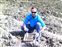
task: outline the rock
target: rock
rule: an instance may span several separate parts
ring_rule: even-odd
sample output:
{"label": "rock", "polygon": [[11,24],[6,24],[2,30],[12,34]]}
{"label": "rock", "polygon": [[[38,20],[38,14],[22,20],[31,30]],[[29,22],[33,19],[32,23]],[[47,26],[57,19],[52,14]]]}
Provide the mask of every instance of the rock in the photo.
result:
{"label": "rock", "polygon": [[2,38],[4,39],[3,44],[5,44],[7,46],[11,46],[15,44],[16,44],[17,40],[17,38],[16,37],[11,35],[12,34],[6,33],[4,34],[3,34]]}

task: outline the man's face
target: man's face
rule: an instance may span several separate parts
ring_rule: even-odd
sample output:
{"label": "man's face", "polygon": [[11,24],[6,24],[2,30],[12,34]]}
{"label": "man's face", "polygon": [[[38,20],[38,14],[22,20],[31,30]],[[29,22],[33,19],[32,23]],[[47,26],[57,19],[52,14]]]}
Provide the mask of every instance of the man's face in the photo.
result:
{"label": "man's face", "polygon": [[33,9],[31,9],[32,16],[35,17],[37,15],[35,15],[37,11],[37,9],[35,8]]}

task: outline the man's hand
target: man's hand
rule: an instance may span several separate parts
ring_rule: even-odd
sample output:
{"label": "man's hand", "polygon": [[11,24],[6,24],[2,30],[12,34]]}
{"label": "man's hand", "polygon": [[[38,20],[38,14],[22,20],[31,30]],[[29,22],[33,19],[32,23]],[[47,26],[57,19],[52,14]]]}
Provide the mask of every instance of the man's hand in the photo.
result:
{"label": "man's hand", "polygon": [[24,27],[24,31],[28,31],[28,28],[26,27]]}
{"label": "man's hand", "polygon": [[24,25],[24,31],[28,31],[29,30],[24,23],[23,27]]}
{"label": "man's hand", "polygon": [[41,31],[44,31],[46,29],[46,25],[45,27],[43,27],[42,26]]}

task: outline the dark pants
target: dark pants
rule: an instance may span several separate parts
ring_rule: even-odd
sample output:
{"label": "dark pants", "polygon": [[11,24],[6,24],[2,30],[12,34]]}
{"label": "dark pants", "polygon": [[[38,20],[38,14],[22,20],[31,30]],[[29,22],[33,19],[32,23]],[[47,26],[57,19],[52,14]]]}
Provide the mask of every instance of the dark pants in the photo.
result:
{"label": "dark pants", "polygon": [[[34,30],[35,28],[36,30],[39,34],[41,26],[39,22],[38,24],[37,24],[33,27],[30,26],[30,24],[27,24],[26,26],[28,29],[28,33],[32,33]],[[24,27],[22,25],[21,29],[24,31]],[[27,32],[26,30],[25,32]]]}
{"label": "dark pants", "polygon": [[31,33],[34,31],[35,28],[37,33],[35,34],[35,38],[33,39],[39,40],[41,36],[40,29],[41,31],[41,24],[39,22],[33,27],[31,27],[30,24],[27,24],[26,26],[29,30],[28,31],[24,31],[24,27],[22,25],[21,29],[26,33],[26,32]]}

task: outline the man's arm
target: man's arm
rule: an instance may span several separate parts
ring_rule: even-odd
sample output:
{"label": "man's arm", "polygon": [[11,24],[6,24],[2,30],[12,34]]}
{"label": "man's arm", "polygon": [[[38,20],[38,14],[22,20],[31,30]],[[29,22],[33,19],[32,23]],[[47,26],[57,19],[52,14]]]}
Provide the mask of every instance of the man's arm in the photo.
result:
{"label": "man's arm", "polygon": [[46,26],[45,26],[41,28],[41,31],[44,31],[46,28]]}
{"label": "man's arm", "polygon": [[24,20],[24,24],[27,24],[29,20],[29,16],[27,16]]}
{"label": "man's arm", "polygon": [[25,17],[23,25],[25,31],[28,31],[28,28],[25,26],[28,24],[30,16],[28,15],[26,15],[26,19]]}
{"label": "man's arm", "polygon": [[45,23],[44,22],[41,18],[39,15],[38,20],[41,24],[42,28],[41,29],[43,32],[46,27]]}

